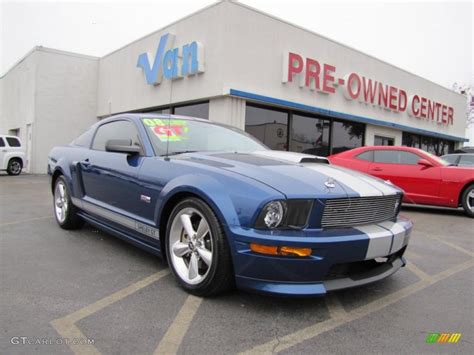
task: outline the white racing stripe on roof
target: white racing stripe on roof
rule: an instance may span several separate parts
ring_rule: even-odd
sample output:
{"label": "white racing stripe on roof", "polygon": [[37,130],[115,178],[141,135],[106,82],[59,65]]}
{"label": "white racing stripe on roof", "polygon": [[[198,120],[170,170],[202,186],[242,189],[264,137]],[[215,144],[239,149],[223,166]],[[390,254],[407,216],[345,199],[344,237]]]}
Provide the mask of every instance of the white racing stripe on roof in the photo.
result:
{"label": "white racing stripe on roof", "polygon": [[372,259],[379,257],[384,257],[390,254],[391,247],[392,243],[392,233],[386,229],[376,225],[368,225],[366,226],[353,227],[356,229],[367,235],[369,239],[369,243],[366,255],[365,260]]}
{"label": "white racing stripe on roof", "polygon": [[373,185],[369,183],[365,180],[360,178],[356,173],[352,174],[352,171],[348,170],[342,170],[337,168],[333,166],[321,164],[302,164],[307,168],[321,173],[333,178],[335,180],[341,185],[348,188],[363,197],[379,196],[383,196],[384,194],[381,190],[377,188]]}

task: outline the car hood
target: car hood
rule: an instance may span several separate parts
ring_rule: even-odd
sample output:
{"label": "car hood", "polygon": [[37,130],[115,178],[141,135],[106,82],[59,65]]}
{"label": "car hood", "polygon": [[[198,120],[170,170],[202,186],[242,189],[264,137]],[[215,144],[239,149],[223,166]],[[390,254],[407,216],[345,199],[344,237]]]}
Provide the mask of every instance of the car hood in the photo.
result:
{"label": "car hood", "polygon": [[286,196],[292,198],[326,198],[380,196],[401,193],[399,189],[379,179],[355,171],[332,165],[327,164],[326,158],[318,157],[311,155],[289,152],[267,150],[248,153],[194,153],[184,154],[174,158],[227,170],[253,179],[277,190]]}

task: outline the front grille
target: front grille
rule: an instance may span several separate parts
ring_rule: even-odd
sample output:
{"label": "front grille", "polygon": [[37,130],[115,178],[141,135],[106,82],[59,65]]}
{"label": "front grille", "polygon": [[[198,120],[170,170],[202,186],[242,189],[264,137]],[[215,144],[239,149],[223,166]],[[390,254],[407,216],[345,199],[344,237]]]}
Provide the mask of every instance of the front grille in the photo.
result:
{"label": "front grille", "polygon": [[348,227],[360,225],[376,223],[386,221],[395,218],[398,212],[398,208],[400,201],[400,195],[391,195],[387,196],[363,197],[332,199],[326,200],[323,214],[321,224],[323,228]]}

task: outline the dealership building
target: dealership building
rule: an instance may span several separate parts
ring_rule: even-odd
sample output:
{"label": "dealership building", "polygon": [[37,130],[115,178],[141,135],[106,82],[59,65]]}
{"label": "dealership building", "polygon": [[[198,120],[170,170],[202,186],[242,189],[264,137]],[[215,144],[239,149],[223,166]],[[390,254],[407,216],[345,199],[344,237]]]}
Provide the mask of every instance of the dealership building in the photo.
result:
{"label": "dealership building", "polygon": [[296,151],[325,156],[363,145],[404,145],[418,147],[439,155],[452,151],[465,141],[466,111],[465,97],[453,91],[342,44],[239,3],[224,1],[205,8],[100,58],[41,47],[34,48],[0,79],[0,132],[20,136],[27,150],[27,172],[46,173],[48,151],[55,145],[67,144],[97,120],[122,112],[156,112],[195,116],[238,127],[255,136],[272,149]]}

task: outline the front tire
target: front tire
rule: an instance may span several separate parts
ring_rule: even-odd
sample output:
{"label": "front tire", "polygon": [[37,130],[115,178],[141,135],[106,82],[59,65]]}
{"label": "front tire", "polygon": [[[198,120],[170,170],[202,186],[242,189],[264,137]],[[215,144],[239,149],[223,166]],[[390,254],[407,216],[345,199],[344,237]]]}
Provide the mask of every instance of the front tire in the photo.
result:
{"label": "front tire", "polygon": [[166,253],[170,268],[178,283],[188,292],[197,296],[213,296],[229,290],[234,285],[234,275],[229,247],[224,231],[217,218],[209,206],[197,198],[189,198],[180,202],[173,210],[168,221],[166,233]]}
{"label": "front tire", "polygon": [[8,175],[12,175],[15,176],[20,174],[22,170],[22,162],[20,159],[16,158],[12,158],[8,163],[7,170]]}
{"label": "front tire", "polygon": [[462,206],[466,215],[469,217],[474,218],[474,184],[470,184],[464,191],[462,195],[461,200]]}
{"label": "front tire", "polygon": [[64,229],[71,230],[80,228],[84,224],[84,220],[77,214],[78,210],[72,203],[71,196],[67,182],[63,176],[60,176],[56,179],[54,187],[53,209],[56,220],[60,227]]}

